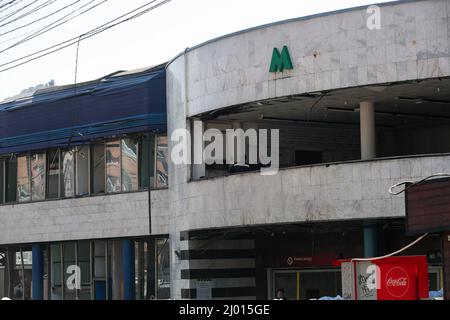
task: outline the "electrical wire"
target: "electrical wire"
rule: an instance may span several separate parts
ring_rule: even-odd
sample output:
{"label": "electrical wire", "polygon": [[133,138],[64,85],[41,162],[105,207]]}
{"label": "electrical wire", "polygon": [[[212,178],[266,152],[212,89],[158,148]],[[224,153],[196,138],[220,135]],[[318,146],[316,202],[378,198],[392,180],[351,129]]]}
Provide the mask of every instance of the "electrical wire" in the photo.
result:
{"label": "electrical wire", "polygon": [[19,34],[20,35],[13,36],[10,38],[0,41],[0,44],[6,43],[12,41],[21,37],[29,35],[39,30],[40,29],[33,29],[33,30]]}
{"label": "electrical wire", "polygon": [[0,33],[0,37],[1,36],[11,33],[29,26],[37,22],[41,21],[50,17],[72,6],[81,1],[83,0],[77,0],[71,3],[47,15],[35,20],[21,26],[15,28],[6,32],[2,33]]}
{"label": "electrical wire", "polygon": [[[450,177],[450,174],[444,173],[438,173],[431,175],[419,181],[412,183],[414,182],[409,181],[405,181],[394,185],[389,188],[389,193],[392,195],[398,195],[402,193],[407,191],[410,188],[414,186],[422,183],[430,179],[437,177]],[[397,192],[392,191],[398,187],[404,185],[405,185],[405,188]]]}
{"label": "electrical wire", "polygon": [[34,1],[20,8],[13,12],[6,15],[5,17],[1,18],[0,17],[0,22],[2,22],[8,19],[18,13],[32,5],[41,0],[34,0]]}
{"label": "electrical wire", "polygon": [[[91,1],[76,9],[64,16],[46,26],[45,26],[29,36],[15,43],[4,49],[0,50],[0,54],[17,46],[33,39],[54,29],[80,16],[88,12],[110,0],[104,0],[97,4],[90,7],[76,15],[71,17],[70,16],[74,13],[80,10],[96,1],[97,0],[91,0]],[[67,17],[71,18],[66,19]]]}
{"label": "electrical wire", "polygon": [[[0,6],[0,9],[1,9],[3,10],[1,10],[0,11],[0,13],[1,13],[13,7],[23,1],[24,0],[13,0],[11,1],[10,1]],[[4,7],[6,6],[9,6],[5,8]],[[2,9],[2,8],[4,8],[4,9]]]}
{"label": "electrical wire", "polygon": [[370,258],[355,258],[350,260],[353,261],[370,261],[379,260],[391,257],[396,255],[410,248],[415,245],[422,240],[427,236],[428,236],[428,233],[426,233],[418,238],[414,241],[406,246],[394,252],[383,256]]}
{"label": "electrical wire", "polygon": [[54,3],[57,0],[48,0],[42,4],[19,16],[0,25],[0,27],[4,27],[4,26],[17,21],[26,17]]}
{"label": "electrical wire", "polygon": [[[112,22],[116,21],[132,13],[137,11],[143,7],[145,7],[152,3],[153,3],[157,0],[153,0],[145,5],[131,11],[122,16],[112,20],[99,27],[93,29],[86,33],[81,35],[81,41],[88,39],[103,32],[115,27],[121,24],[137,18],[163,5],[172,1],[173,0],[165,0],[153,6],[139,12],[135,14],[130,17],[123,19],[111,25],[107,25]],[[23,65],[41,58],[76,44],[79,37],[76,37],[71,39],[64,41],[52,46],[38,51],[28,55],[0,65],[0,66],[5,66],[24,59],[40,54],[40,55],[34,57],[22,62],[6,68],[0,70],[0,72],[4,72]]]}

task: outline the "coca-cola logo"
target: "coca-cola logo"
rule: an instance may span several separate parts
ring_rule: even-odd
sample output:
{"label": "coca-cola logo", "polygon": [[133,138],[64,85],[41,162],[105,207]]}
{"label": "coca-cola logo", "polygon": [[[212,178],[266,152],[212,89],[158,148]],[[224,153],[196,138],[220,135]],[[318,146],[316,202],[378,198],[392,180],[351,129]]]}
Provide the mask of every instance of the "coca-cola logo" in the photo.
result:
{"label": "coca-cola logo", "polygon": [[402,277],[397,279],[389,278],[387,281],[387,286],[390,287],[394,287],[403,286],[403,287],[408,285],[408,278],[404,277]]}
{"label": "coca-cola logo", "polygon": [[393,267],[387,272],[386,277],[386,288],[388,292],[392,297],[397,298],[401,298],[405,296],[408,292],[410,284],[409,276],[405,269],[398,267]]}

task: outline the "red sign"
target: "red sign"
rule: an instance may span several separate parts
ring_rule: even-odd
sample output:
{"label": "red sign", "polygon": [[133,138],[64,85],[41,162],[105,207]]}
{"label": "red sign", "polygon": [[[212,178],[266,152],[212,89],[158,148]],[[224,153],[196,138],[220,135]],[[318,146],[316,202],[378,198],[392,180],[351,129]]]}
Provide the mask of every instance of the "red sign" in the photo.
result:
{"label": "red sign", "polygon": [[426,265],[426,258],[419,259],[419,256],[415,262],[411,261],[402,262],[401,260],[383,262],[381,259],[380,268],[382,285],[378,293],[378,300],[413,300],[427,298],[429,294],[428,289],[428,273]]}
{"label": "red sign", "polygon": [[426,256],[399,256],[381,259],[365,260],[358,260],[358,259],[342,261],[343,283],[343,295],[346,299],[365,300],[414,300],[425,299],[429,297],[428,282],[428,270]]}

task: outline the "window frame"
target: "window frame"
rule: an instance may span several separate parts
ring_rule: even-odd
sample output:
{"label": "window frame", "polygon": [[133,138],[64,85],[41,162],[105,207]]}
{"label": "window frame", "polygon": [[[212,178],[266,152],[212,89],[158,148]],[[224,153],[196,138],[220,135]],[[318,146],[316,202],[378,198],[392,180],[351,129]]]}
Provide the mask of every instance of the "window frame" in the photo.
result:
{"label": "window frame", "polygon": [[[119,136],[100,140],[93,140],[86,143],[66,148],[50,148],[43,150],[39,150],[14,154],[10,160],[4,154],[0,159],[0,168],[1,172],[0,179],[1,188],[0,205],[9,205],[25,203],[79,198],[106,195],[140,192],[151,190],[167,189],[168,185],[163,186],[158,183],[157,175],[158,153],[159,139],[165,137],[169,143],[167,133],[143,132],[142,133]],[[137,189],[125,190],[123,180],[124,173],[123,168],[123,140],[134,141],[136,148],[137,174]],[[120,191],[114,192],[107,192],[107,144],[114,141],[119,141],[120,161]],[[35,155],[44,155],[44,186],[45,192],[44,199],[35,200],[33,196],[32,157]],[[94,177],[93,162],[94,153],[92,148],[96,146],[100,146],[104,153],[104,172],[103,179],[105,188],[104,192],[98,193],[93,192],[93,181]],[[64,168],[63,157],[66,152],[74,152],[72,173],[74,178],[73,184],[74,188],[74,196],[65,196]],[[21,156],[26,158],[28,180],[26,185],[30,192],[28,199],[19,201],[18,185],[19,180],[18,169],[19,171],[18,160]],[[82,148],[87,152],[87,194],[78,194],[78,184],[79,180],[78,175],[78,162]],[[49,175],[51,156],[56,153],[58,157],[58,197],[49,197],[50,173]],[[146,178],[141,173],[144,166],[148,166]],[[13,193],[9,188],[14,187],[14,200],[8,198]],[[148,179],[148,186],[143,186],[143,179]],[[10,169],[15,170],[14,174],[9,173]],[[144,143],[148,143],[148,147],[144,148]],[[144,156],[144,150],[145,148],[148,154]],[[9,181],[13,176],[15,181]]]}

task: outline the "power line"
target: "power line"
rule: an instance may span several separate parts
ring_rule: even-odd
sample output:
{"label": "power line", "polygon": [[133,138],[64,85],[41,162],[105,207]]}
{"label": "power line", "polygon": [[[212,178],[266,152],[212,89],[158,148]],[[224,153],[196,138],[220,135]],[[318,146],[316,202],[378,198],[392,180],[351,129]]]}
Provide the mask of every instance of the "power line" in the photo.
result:
{"label": "power line", "polygon": [[[90,7],[76,15],[72,17],[69,17],[74,13],[82,9],[87,6],[96,1],[97,0],[91,0],[91,1],[76,9],[64,16],[38,30],[32,34],[19,41],[4,49],[0,50],[0,53],[2,53],[13,48],[17,46],[33,39],[54,29],[78,17],[110,0],[105,0],[91,7]],[[66,19],[68,17],[71,18]]]}
{"label": "power line", "polygon": [[6,43],[21,37],[29,35],[39,30],[40,29],[34,29],[32,30],[31,30],[27,32],[25,32],[15,36],[13,36],[10,38],[3,40],[0,41],[0,44]]}
{"label": "power line", "polygon": [[[2,72],[18,67],[46,56],[78,43],[78,41],[82,41],[90,38],[119,25],[137,18],[163,5],[172,1],[173,0],[165,0],[139,12],[127,18],[121,20],[113,24],[109,25],[111,23],[118,20],[151,4],[157,1],[154,0],[121,16],[106,23],[101,26],[94,29],[80,36],[64,41],[60,43],[34,53],[9,62],[1,65],[0,66],[4,66],[24,59],[33,56],[37,54],[42,53],[41,55],[34,57],[22,62],[6,68],[0,70]],[[44,52],[52,49],[55,48],[54,50],[48,52]]]}
{"label": "power line", "polygon": [[[79,39],[80,35],[75,37],[67,40],[46,48],[16,59],[6,63],[2,64],[0,64],[0,67],[19,61],[33,56],[40,53],[53,49],[57,47],[68,43],[75,40]],[[80,36],[84,36],[88,34],[96,31],[97,29],[102,28],[109,24],[114,22],[128,15],[133,13],[146,7],[152,3],[156,2],[158,0],[152,0],[144,5],[137,8],[129,12],[102,25],[91,30],[86,33]],[[1,53],[21,43],[17,43],[7,48],[0,51],[0,53]],[[28,40],[30,39],[23,39],[23,41]],[[47,30],[45,31],[47,32],[51,30],[51,29]],[[52,28],[59,26],[60,25],[57,25]],[[93,0],[90,2],[95,1]],[[108,0],[103,0],[106,1]],[[84,12],[80,13],[81,14]],[[28,37],[29,38],[32,36]]]}
{"label": "power line", "polygon": [[4,23],[0,25],[0,27],[2,27],[11,23],[15,22],[28,16],[50,5],[54,3],[57,0],[47,0],[47,1],[40,5],[23,14],[22,15]]}
{"label": "power line", "polygon": [[[2,6],[0,8],[2,8],[4,9],[0,10],[0,13],[4,12],[19,4],[23,1],[25,0],[13,0]],[[5,7],[5,6],[9,4],[9,6]],[[4,6],[5,8],[3,8]]]}
{"label": "power line", "polygon": [[12,0],[10,1],[0,5],[0,9],[2,9],[4,7],[14,3],[16,0]]}
{"label": "power line", "polygon": [[[12,0],[0,6],[0,9],[4,8],[5,6],[9,6],[8,7],[0,11],[0,13],[5,11],[17,4],[23,1],[24,0],[20,0],[17,2],[17,0]],[[15,3],[16,1],[17,3]]]}
{"label": "power line", "polygon": [[8,14],[5,17],[1,18],[0,17],[0,22],[2,22],[8,19],[18,13],[30,6],[39,1],[41,0],[34,0],[34,1]]}
{"label": "power line", "polygon": [[38,19],[37,19],[26,24],[15,28],[6,32],[0,34],[0,36],[2,36],[18,30],[22,29],[31,25],[37,22],[41,21],[50,17],[72,6],[81,1],[83,0],[77,0],[73,2],[51,13]]}

